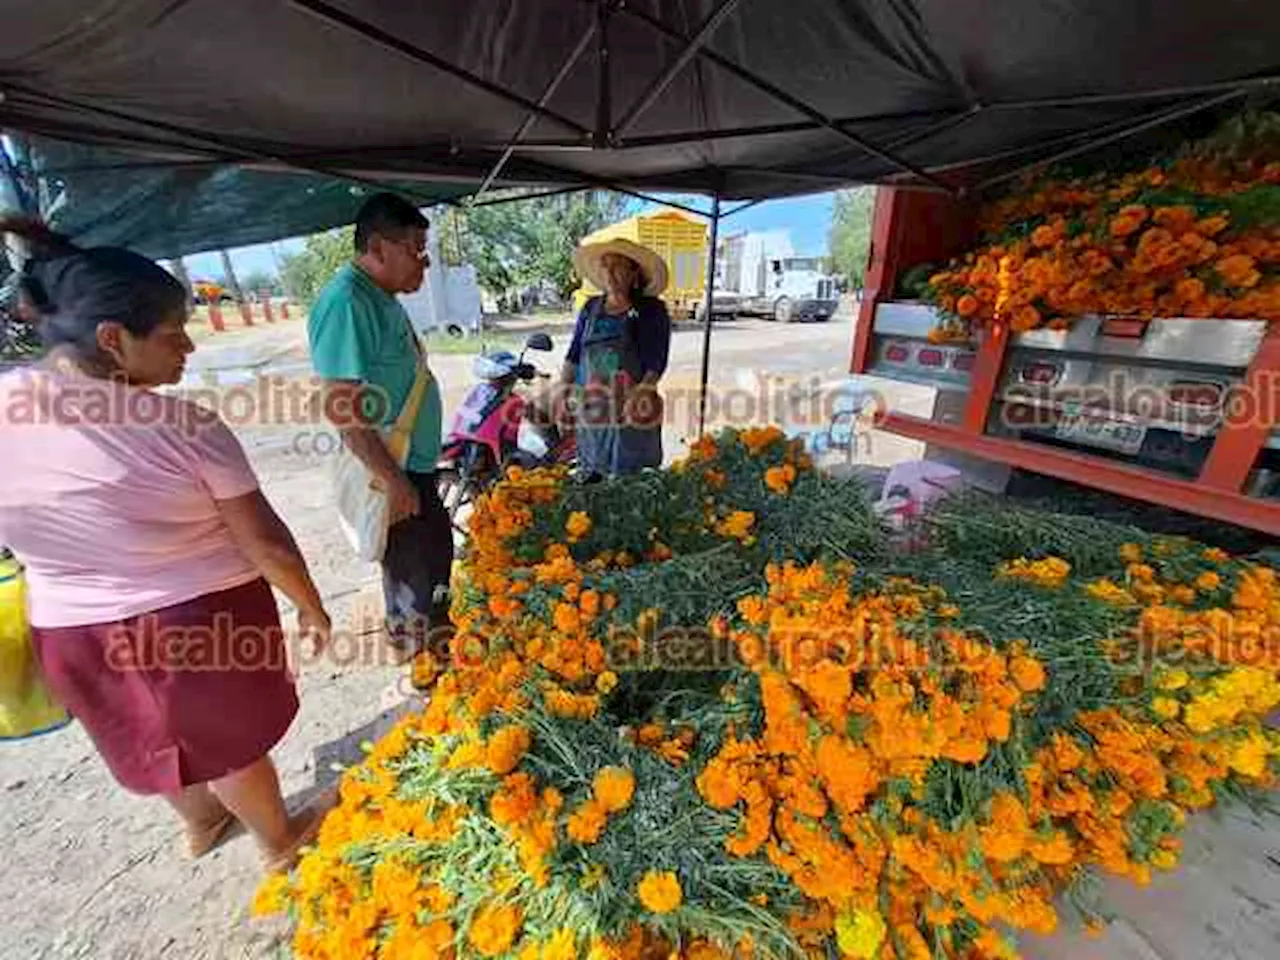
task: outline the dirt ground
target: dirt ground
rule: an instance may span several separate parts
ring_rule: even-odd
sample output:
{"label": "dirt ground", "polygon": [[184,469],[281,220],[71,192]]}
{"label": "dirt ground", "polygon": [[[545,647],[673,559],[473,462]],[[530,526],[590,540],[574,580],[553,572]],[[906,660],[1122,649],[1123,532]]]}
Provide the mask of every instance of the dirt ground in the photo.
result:
{"label": "dirt ground", "polygon": [[[279,927],[247,920],[246,908],[260,873],[250,839],[240,835],[197,863],[186,859],[177,827],[162,802],[130,796],[113,782],[81,729],[74,726],[49,736],[0,747],[0,905],[0,960],[132,960],[136,958],[266,958],[280,955]],[[328,494],[323,433],[272,406],[261,385],[302,383],[309,376],[304,326],[298,319],[202,337],[184,385],[217,397],[245,446],[266,492],[296,535],[339,631],[328,657],[306,666],[300,679],[302,711],[275,753],[287,797],[299,804],[359,755],[360,742],[376,737],[402,674],[380,653],[376,567],[354,560],[340,534]],[[1271,958],[1280,955],[1280,832],[1233,817],[1221,824],[1196,826],[1187,868],[1152,892],[1117,887],[1116,898],[1126,918],[1098,941],[1061,936],[1032,945],[1027,955],[1048,958]],[[715,325],[710,368],[721,415],[711,419],[780,419],[772,396],[781,377],[802,397],[823,395],[847,370],[852,320],[847,309],[826,325],[785,325],[743,320]],[[696,428],[696,390],[703,333],[697,328],[681,328],[673,336],[672,365],[665,383],[669,422],[663,437],[670,457]],[[922,455],[918,444],[878,434],[856,444],[856,460],[882,466]],[[443,353],[432,360],[450,412],[470,385],[469,356]],[[931,396],[925,389],[883,384],[896,408],[927,414]],[[536,357],[548,371],[557,368],[570,332],[564,324],[542,318],[515,326],[550,329],[558,345],[551,358]],[[827,425],[812,417],[819,435]],[[826,459],[847,459],[839,450]]]}

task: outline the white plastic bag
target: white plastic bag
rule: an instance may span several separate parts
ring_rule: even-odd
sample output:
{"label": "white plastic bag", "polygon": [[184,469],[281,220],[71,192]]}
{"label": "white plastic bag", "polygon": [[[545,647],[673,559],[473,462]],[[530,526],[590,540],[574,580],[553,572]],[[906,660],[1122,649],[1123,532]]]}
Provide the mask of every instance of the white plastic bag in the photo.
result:
{"label": "white plastic bag", "polygon": [[[341,529],[359,558],[367,561],[380,562],[385,553],[389,523],[389,507],[387,494],[365,464],[342,442],[334,459],[332,477]],[[425,361],[420,357],[414,384],[394,425],[383,437],[392,458],[402,468],[406,463],[413,430],[425,391],[431,377]]]}

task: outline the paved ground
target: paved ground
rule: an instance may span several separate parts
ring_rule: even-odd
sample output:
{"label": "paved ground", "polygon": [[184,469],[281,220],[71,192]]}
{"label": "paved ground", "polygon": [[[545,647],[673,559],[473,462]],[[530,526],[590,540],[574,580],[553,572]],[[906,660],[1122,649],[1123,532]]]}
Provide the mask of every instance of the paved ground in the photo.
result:
{"label": "paved ground", "polygon": [[[275,928],[248,923],[244,912],[258,875],[249,839],[240,836],[200,863],[187,862],[178,846],[178,832],[162,804],[128,795],[114,784],[81,731],[74,727],[44,738],[0,747],[0,905],[0,960],[270,957],[276,953]],[[303,326],[296,321],[205,337],[190,366],[187,387],[214,390],[243,440],[268,495],[296,534],[341,632],[328,659],[308,666],[301,680],[303,710],[276,754],[287,794],[298,800],[335,776],[334,764],[358,756],[358,742],[376,735],[384,697],[400,672],[381,661],[376,632],[379,614],[374,567],[351,560],[328,499],[323,438],[288,410],[290,385],[309,377]],[[1185,960],[1275,958],[1280,947],[1280,834],[1236,822],[1198,825],[1189,868],[1151,892],[1118,887],[1114,899],[1129,918],[1096,942],[1064,937],[1033,945],[1030,957]],[[778,419],[780,404],[771,398],[793,386],[804,399],[825,396],[847,367],[851,330],[847,312],[828,324],[781,326],[755,320],[716,325],[711,366],[718,418]],[[694,328],[676,331],[667,385],[669,420],[664,439],[670,456],[696,428],[696,391],[702,335]],[[854,449],[857,461],[883,465],[921,455],[918,444],[875,434]],[[439,354],[432,362],[451,410],[469,386],[469,357]],[[891,405],[927,414],[930,400],[926,389],[881,384]],[[567,342],[567,328],[551,323],[558,349],[547,369],[556,366]],[[276,383],[283,397],[262,390],[262,382]],[[826,431],[822,416],[812,416],[814,432]],[[836,451],[827,461],[849,459],[848,451]],[[284,411],[266,409],[274,396]]]}

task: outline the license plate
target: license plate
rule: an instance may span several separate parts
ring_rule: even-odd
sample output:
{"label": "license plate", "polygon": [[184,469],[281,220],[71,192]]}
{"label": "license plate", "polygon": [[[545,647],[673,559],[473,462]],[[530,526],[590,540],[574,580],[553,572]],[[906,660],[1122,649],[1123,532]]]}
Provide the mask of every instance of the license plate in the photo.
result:
{"label": "license plate", "polygon": [[1129,454],[1137,454],[1143,443],[1147,427],[1120,421],[1073,417],[1058,421],[1055,435],[1060,439]]}

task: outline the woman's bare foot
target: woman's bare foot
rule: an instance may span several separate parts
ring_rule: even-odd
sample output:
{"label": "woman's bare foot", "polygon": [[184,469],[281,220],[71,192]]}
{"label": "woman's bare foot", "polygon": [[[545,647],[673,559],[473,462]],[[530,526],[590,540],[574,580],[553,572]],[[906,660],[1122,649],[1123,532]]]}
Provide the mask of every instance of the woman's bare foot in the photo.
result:
{"label": "woman's bare foot", "polygon": [[302,849],[314,841],[319,832],[327,811],[307,808],[290,818],[290,831],[291,839],[279,850],[263,850],[262,855],[263,869],[268,873],[281,873],[290,871],[297,863]]}
{"label": "woman's bare foot", "polygon": [[194,858],[199,858],[207,854],[220,845],[236,822],[235,816],[228,811],[216,820],[202,825],[187,823],[186,834],[190,855]]}
{"label": "woman's bare foot", "polygon": [[166,799],[179,815],[184,825],[184,831],[190,855],[197,858],[209,853],[225,838],[236,821],[235,817],[212,792],[207,784],[202,783],[190,786],[166,795]]}
{"label": "woman's bare foot", "polygon": [[320,792],[301,810],[289,818],[290,838],[280,850],[264,850],[263,855],[264,869],[269,873],[286,872],[295,866],[302,849],[314,841],[326,816],[339,802],[339,792],[336,785]]}

